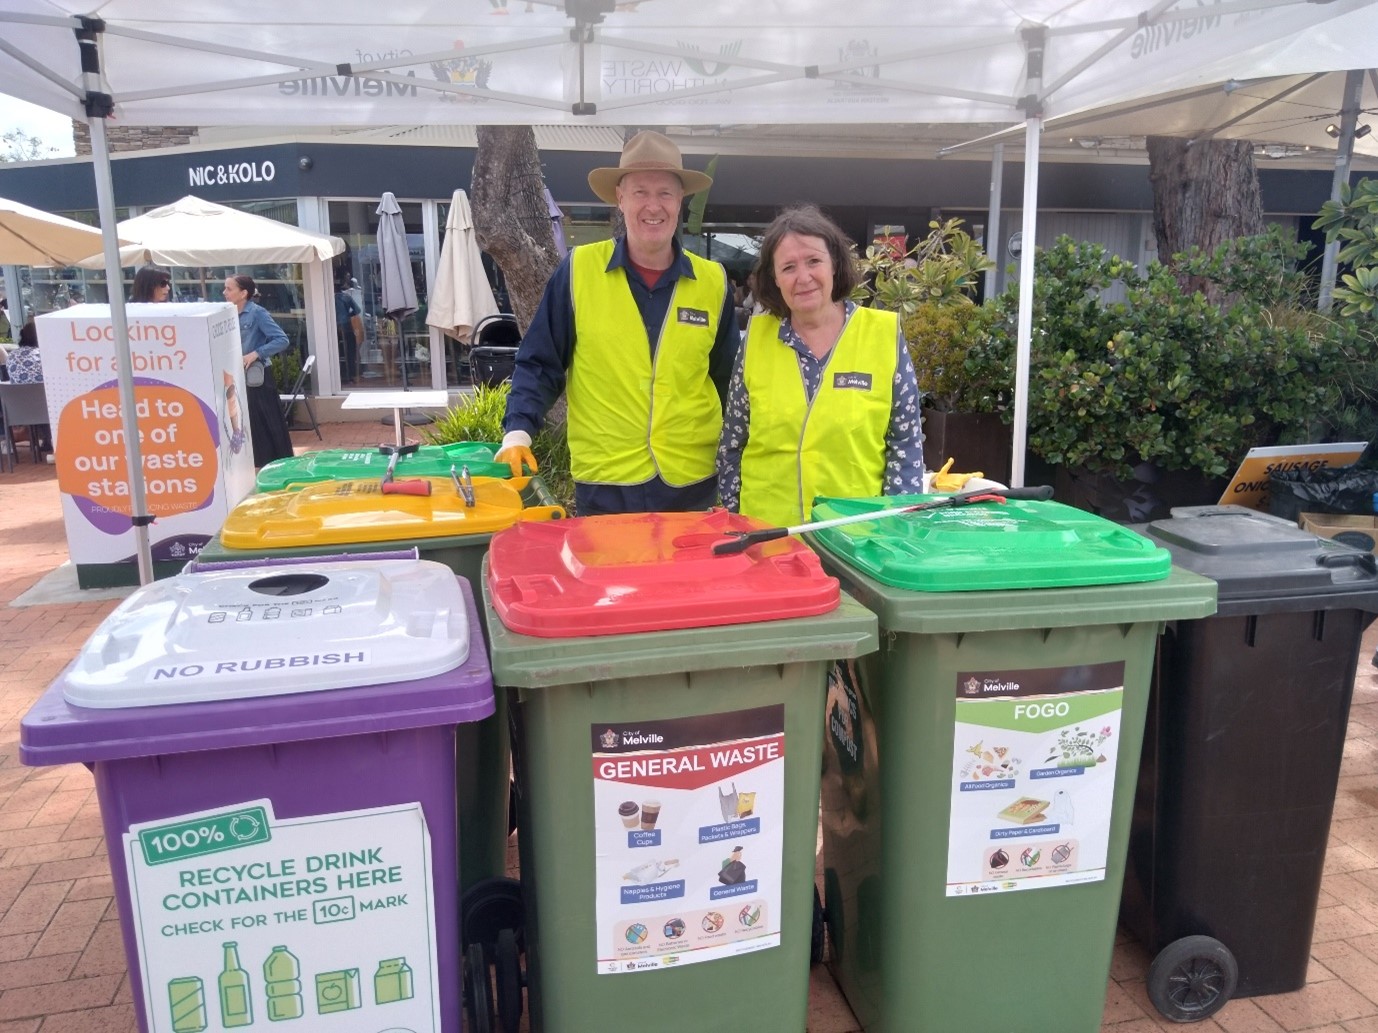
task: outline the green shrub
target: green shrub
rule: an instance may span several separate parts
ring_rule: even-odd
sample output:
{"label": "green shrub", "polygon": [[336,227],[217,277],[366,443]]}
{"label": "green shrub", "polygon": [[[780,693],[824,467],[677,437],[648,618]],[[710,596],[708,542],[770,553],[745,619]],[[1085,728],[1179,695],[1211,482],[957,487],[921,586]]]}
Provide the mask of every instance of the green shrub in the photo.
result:
{"label": "green shrub", "polygon": [[[294,386],[301,370],[302,360],[297,348],[290,346],[287,350],[271,357],[268,361],[273,374],[276,385],[280,392],[286,393]],[[304,388],[309,391],[309,384]]]}
{"label": "green shrub", "polygon": [[[447,444],[460,441],[501,442],[503,435],[502,423],[510,384],[505,382],[495,387],[479,385],[457,405],[448,410],[429,427],[420,432],[430,444]],[[573,484],[565,424],[549,422],[534,439],[531,447],[538,463],[541,478],[558,501],[573,515]]]}
{"label": "green shrub", "polygon": [[993,266],[977,242],[961,229],[961,219],[950,219],[942,223],[930,222],[930,233],[899,259],[888,248],[871,245],[859,263],[864,279],[853,295],[855,301],[898,313],[926,407],[944,411],[993,412],[993,396],[985,382],[974,378],[966,363],[968,352],[986,338],[996,317],[994,310],[974,305],[972,298],[978,286],[978,276]]}
{"label": "green shrub", "polygon": [[1346,316],[1373,320],[1378,312],[1378,180],[1364,178],[1352,186],[1342,183],[1340,200],[1325,202],[1313,224],[1313,229],[1324,231],[1328,243],[1343,242],[1337,254],[1337,262],[1349,264],[1351,271],[1341,275],[1333,290],[1333,297]]}
{"label": "green shrub", "polygon": [[914,366],[925,406],[942,411],[993,412],[997,409],[996,396],[978,368],[967,366],[972,353],[988,336],[997,316],[993,307],[935,302],[920,302],[911,314],[902,318],[901,324]]}
{"label": "green shrub", "polygon": [[[1372,396],[1375,375],[1371,345],[1351,322],[1306,317],[1295,305],[1303,295],[1294,246],[1275,234],[1228,242],[1213,253],[1178,255],[1173,270],[1154,262],[1144,274],[1100,246],[1063,237],[1037,256],[1029,406],[1029,448],[1052,463],[1098,469],[1124,476],[1142,459],[1169,469],[1192,469],[1216,476],[1230,471],[1251,446],[1313,440],[1359,418],[1336,416]],[[969,353],[969,365],[995,377],[1002,365],[1009,371],[1000,391],[1012,390],[1017,294],[1013,290],[998,300],[1001,317],[990,338]],[[1227,299],[1220,306],[1181,288],[1176,274],[1185,271],[1220,283]],[[1104,303],[1102,293],[1117,283],[1124,284],[1124,301]]]}

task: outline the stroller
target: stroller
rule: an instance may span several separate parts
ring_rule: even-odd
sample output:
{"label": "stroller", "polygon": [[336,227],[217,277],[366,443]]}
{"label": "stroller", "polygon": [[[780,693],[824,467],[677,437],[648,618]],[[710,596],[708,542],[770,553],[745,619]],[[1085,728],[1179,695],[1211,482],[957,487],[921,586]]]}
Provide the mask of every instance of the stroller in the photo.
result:
{"label": "stroller", "polygon": [[521,334],[515,315],[510,313],[499,313],[482,318],[473,330],[473,344],[470,351],[470,371],[472,384],[493,387],[511,378]]}

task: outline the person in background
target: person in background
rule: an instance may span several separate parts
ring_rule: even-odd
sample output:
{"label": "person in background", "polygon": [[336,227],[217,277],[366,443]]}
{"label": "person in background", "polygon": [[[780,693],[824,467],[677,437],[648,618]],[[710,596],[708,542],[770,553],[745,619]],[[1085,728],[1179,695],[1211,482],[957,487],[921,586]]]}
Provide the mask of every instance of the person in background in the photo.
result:
{"label": "person in background", "polygon": [[666,136],[645,130],[626,143],[617,167],[594,169],[587,178],[595,195],[620,209],[626,221],[626,237],[575,247],[551,276],[533,321],[519,347],[503,425],[505,433],[497,458],[519,474],[523,463],[535,470],[530,444],[560,392],[568,389],[568,435],[578,514],[697,510],[713,506],[717,496],[714,456],[732,363],[739,343],[725,268],[684,251],[676,237],[683,198],[707,188],[713,181],[703,173],[684,169],[679,149]]}
{"label": "person in background", "polygon": [[851,246],[843,231],[814,205],[787,208],[766,229],[752,278],[753,293],[764,311],[753,315],[732,377],[716,467],[724,506],[781,527],[806,522],[814,496],[859,497],[923,492],[924,470],[917,378],[895,312],[859,307],[848,298],[858,281]]}
{"label": "person in background", "polygon": [[131,293],[131,302],[168,302],[171,297],[171,276],[169,272],[151,264],[142,267],[136,272]]}
{"label": "person in background", "polygon": [[[18,347],[9,352],[4,365],[10,382],[16,384],[42,384],[44,380],[41,354],[38,347],[36,322],[31,317],[21,329],[18,336]],[[40,452],[47,454],[53,451],[50,423],[34,425]]]}
{"label": "person in background", "polygon": [[268,360],[290,346],[287,335],[265,310],[254,301],[257,291],[254,280],[246,274],[231,275],[224,282],[223,297],[237,308],[248,400],[248,413],[255,467],[261,467],[276,459],[289,457],[294,454],[277,389]]}
{"label": "person in background", "polygon": [[356,338],[353,325],[354,317],[361,315],[361,310],[348,289],[350,277],[346,274],[336,281],[334,300],[335,314],[342,367],[342,385],[354,385],[358,376],[359,342]]}
{"label": "person in background", "polygon": [[37,344],[36,322],[31,318],[21,328],[18,337],[18,347],[11,351],[6,361],[6,366],[10,382],[18,384],[34,384],[43,382],[43,371],[41,357]]}

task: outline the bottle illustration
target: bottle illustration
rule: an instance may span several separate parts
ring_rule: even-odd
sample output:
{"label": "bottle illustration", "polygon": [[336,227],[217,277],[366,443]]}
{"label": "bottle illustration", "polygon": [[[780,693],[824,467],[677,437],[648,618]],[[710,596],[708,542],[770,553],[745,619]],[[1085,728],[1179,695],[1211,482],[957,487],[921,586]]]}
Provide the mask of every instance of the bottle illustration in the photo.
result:
{"label": "bottle illustration", "polygon": [[222,1024],[226,1029],[250,1025],[253,1020],[251,992],[248,973],[240,966],[236,941],[223,942],[224,956],[223,970],[218,978],[219,999]]}
{"label": "bottle illustration", "polygon": [[300,1018],[304,1013],[299,960],[284,946],[275,946],[263,965],[267,1001],[267,1013],[269,1021],[279,1021]]}
{"label": "bottle illustration", "polygon": [[191,976],[176,978],[168,982],[169,1005],[174,1033],[199,1033],[207,1029],[208,1024],[203,983],[200,977]]}

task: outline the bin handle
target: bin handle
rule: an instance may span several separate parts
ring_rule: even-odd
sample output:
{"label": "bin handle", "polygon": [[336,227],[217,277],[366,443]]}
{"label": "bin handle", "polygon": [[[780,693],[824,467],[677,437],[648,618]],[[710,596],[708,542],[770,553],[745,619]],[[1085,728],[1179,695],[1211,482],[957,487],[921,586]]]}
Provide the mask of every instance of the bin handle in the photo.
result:
{"label": "bin handle", "polygon": [[181,572],[189,574],[251,567],[317,565],[324,563],[391,560],[403,559],[412,560],[419,559],[420,554],[416,546],[409,549],[380,551],[363,553],[345,553],[309,556],[273,557],[216,561],[192,560],[185,565]]}
{"label": "bin handle", "polygon": [[1372,576],[1378,574],[1378,558],[1373,553],[1353,551],[1339,551],[1326,553],[1317,557],[1317,563],[1321,566],[1328,568],[1351,567],[1359,567],[1363,572]]}
{"label": "bin handle", "polygon": [[559,510],[551,517],[556,519],[564,517],[566,514],[558,499],[551,493],[544,481],[535,477],[520,478],[523,483],[519,486],[515,485],[524,496],[529,490],[537,506],[545,507],[549,510]]}

